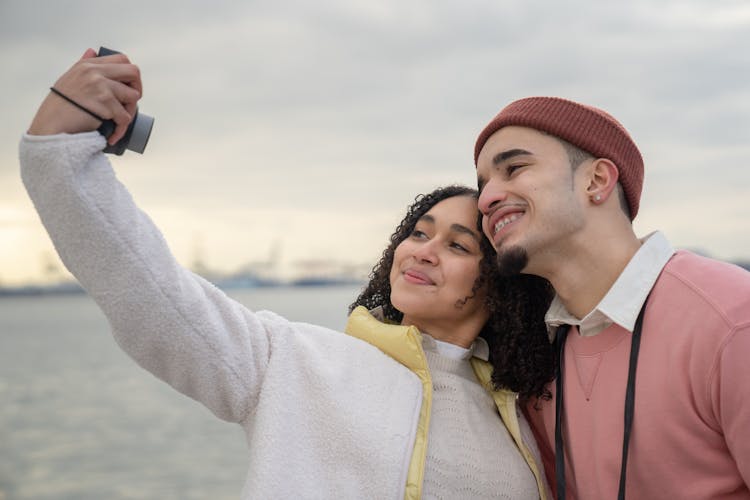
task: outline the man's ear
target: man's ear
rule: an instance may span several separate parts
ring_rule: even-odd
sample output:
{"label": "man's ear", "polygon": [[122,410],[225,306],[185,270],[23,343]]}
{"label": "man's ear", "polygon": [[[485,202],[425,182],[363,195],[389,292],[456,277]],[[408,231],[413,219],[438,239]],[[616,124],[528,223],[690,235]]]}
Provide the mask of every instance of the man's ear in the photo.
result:
{"label": "man's ear", "polygon": [[600,158],[594,160],[590,166],[589,165],[586,193],[590,200],[595,204],[600,204],[606,201],[615,189],[619,178],[619,172],[616,166],[611,160],[604,158]]}

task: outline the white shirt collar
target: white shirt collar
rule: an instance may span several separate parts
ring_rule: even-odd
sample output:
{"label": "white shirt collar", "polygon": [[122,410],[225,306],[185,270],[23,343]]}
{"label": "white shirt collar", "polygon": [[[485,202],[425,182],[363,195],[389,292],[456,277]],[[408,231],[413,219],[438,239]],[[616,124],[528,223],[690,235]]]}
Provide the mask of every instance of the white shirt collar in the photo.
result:
{"label": "white shirt collar", "polygon": [[581,336],[594,336],[614,323],[632,332],[641,308],[663,268],[675,252],[663,234],[658,231],[648,235],[641,240],[642,244],[615,282],[596,307],[581,320],[570,314],[556,294],[545,316],[545,320],[551,340],[553,339],[556,328],[563,324],[577,325]]}

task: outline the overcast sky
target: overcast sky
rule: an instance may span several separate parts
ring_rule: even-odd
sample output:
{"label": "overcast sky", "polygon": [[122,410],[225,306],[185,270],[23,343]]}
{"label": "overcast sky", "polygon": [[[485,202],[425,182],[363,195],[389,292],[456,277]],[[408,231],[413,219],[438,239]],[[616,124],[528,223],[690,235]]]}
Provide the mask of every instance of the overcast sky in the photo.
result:
{"label": "overcast sky", "polygon": [[49,86],[89,47],[107,46],[126,52],[141,69],[145,88],[140,110],[157,118],[145,155],[130,153],[113,159],[119,176],[164,232],[179,260],[188,265],[198,256],[214,269],[230,271],[249,261],[265,260],[275,247],[284,263],[321,257],[373,264],[413,195],[453,181],[475,186],[472,152],[477,133],[507,102],[530,95],[555,95],[588,103],[609,111],[627,127],[640,147],[646,162],[645,188],[635,231],[642,235],[661,228],[676,247],[698,249],[721,259],[750,259],[750,4],[744,0],[579,1],[371,0],[115,2],[0,0],[0,110],[0,285],[43,279],[45,266],[58,260],[23,189],[18,173],[17,144]]}

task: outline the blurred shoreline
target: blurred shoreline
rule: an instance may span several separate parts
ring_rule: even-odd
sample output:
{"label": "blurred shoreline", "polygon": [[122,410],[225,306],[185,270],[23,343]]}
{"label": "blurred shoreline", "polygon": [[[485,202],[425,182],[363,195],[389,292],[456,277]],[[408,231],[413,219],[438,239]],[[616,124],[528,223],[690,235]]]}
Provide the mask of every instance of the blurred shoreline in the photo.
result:
{"label": "blurred shoreline", "polygon": [[[310,276],[287,280],[275,280],[265,279],[259,280],[240,277],[233,277],[221,280],[210,280],[214,285],[223,290],[234,290],[268,288],[292,288],[347,285],[358,285],[366,283],[363,279],[356,277],[332,277]],[[34,284],[6,287],[0,286],[0,299],[4,297],[68,295],[85,294],[85,290],[76,281],[67,281],[59,283],[43,285]]]}
{"label": "blurred shoreline", "polygon": [[[271,288],[292,288],[322,286],[363,285],[368,281],[361,269],[354,270],[348,269],[343,272],[328,274],[313,273],[299,275],[295,278],[287,279],[272,277],[265,274],[258,274],[246,272],[221,276],[208,273],[197,273],[222,290],[241,290]],[[14,286],[0,286],[0,300],[4,297],[61,295],[86,294],[85,290],[74,279],[47,284],[30,284]],[[750,272],[750,260],[726,260],[725,262],[736,265]],[[709,255],[702,254],[708,257],[713,258]]]}

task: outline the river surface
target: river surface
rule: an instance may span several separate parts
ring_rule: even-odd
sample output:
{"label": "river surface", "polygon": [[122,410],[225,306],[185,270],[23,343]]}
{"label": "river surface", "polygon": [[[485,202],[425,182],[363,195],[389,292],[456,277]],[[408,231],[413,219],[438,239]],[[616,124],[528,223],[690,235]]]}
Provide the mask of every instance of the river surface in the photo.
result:
{"label": "river surface", "polygon": [[[247,469],[246,446],[241,427],[221,421],[200,404],[180,394],[138,366],[120,350],[110,335],[107,321],[93,301],[84,295],[0,298],[0,500],[205,499],[238,499]],[[353,301],[361,287],[349,286],[259,288],[229,291],[230,295],[253,310],[270,309],[288,318],[341,329],[345,325],[348,304]]]}

